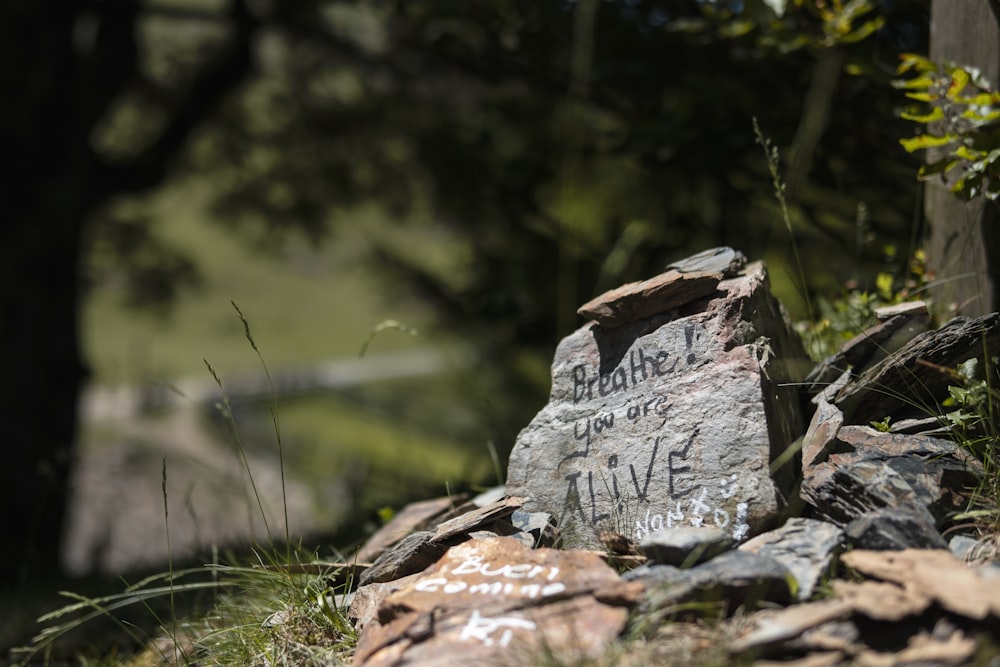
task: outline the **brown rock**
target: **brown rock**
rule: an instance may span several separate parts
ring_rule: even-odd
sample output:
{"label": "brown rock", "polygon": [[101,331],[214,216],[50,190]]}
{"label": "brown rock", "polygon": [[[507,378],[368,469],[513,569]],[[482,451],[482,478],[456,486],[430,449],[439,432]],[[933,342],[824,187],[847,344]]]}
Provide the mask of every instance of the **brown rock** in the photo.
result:
{"label": "brown rock", "polygon": [[811,629],[831,621],[847,617],[852,611],[851,605],[844,600],[832,599],[791,606],[777,611],[771,610],[758,611],[753,615],[749,630],[730,644],[730,652],[738,653],[779,644],[799,636]]}
{"label": "brown rock", "polygon": [[397,513],[394,517],[371,536],[357,553],[355,559],[361,562],[372,562],[389,548],[413,532],[427,528],[429,522],[446,515],[456,504],[465,501],[465,496],[456,497],[443,497],[409,504]]}
{"label": "brown rock", "polygon": [[974,357],[982,360],[984,349],[995,350],[1000,348],[1000,313],[992,313],[976,319],[955,318],[936,330],[920,334],[895,353],[869,368],[856,380],[840,390],[834,401],[845,414],[846,422],[863,424],[890,416],[897,418],[911,417],[915,405],[932,409],[948,396],[947,387],[956,381],[947,371]]}
{"label": "brown rock", "polygon": [[509,516],[525,504],[526,499],[518,497],[509,497],[480,508],[475,509],[447,521],[439,525],[434,533],[432,541],[436,543],[442,543],[462,534],[471,532],[484,527],[502,518]]}
{"label": "brown rock", "polygon": [[842,559],[845,564],[866,575],[898,584],[912,597],[924,596],[947,610],[974,620],[982,620],[990,616],[1000,619],[1000,577],[983,576],[978,570],[969,567],[947,550],[908,550],[887,552],[856,550],[844,554]]}
{"label": "brown rock", "polygon": [[891,583],[872,581],[854,582],[842,580],[833,580],[832,589],[835,596],[849,604],[853,610],[875,620],[886,621],[898,621],[923,613],[931,604],[930,598],[913,589],[905,589]]}
{"label": "brown rock", "polygon": [[919,512],[929,512],[932,521],[942,522],[963,503],[965,489],[974,485],[982,467],[975,459],[948,441],[926,436],[883,433],[869,427],[848,425],[839,428],[835,437],[821,444],[829,434],[817,436],[810,450],[813,464],[804,467],[800,496],[817,509],[819,516],[840,524],[845,524],[870,511],[886,508],[904,508]]}
{"label": "brown rock", "polygon": [[581,316],[596,321],[603,326],[612,327],[639,320],[671,310],[714,293],[723,276],[722,272],[704,271],[682,273],[673,269],[644,281],[626,284],[604,293],[581,306],[576,312]]}
{"label": "brown rock", "polygon": [[927,329],[930,319],[926,306],[923,302],[911,302],[897,306],[880,309],[880,322],[859,334],[846,343],[835,353],[818,364],[806,379],[808,393],[818,393],[849,369],[856,375],[861,373],[865,367],[884,358]]}
{"label": "brown rock", "polygon": [[621,585],[620,577],[595,553],[583,551],[527,548],[520,542],[510,537],[470,541],[451,548],[434,568],[429,569],[407,587],[395,593],[386,600],[386,607],[391,607],[394,613],[408,611],[428,611],[439,608],[473,608],[487,601],[506,600],[516,603],[541,601],[554,596],[562,598],[597,592],[604,588]]}
{"label": "brown rock", "polygon": [[391,581],[420,571],[438,560],[447,548],[433,541],[434,534],[428,531],[419,531],[409,535],[386,551],[361,575],[359,582],[361,586],[375,583]]}
{"label": "brown rock", "polygon": [[838,431],[843,424],[843,413],[834,405],[819,397],[816,403],[817,407],[803,440],[802,449],[802,465],[804,469],[812,464],[824,462],[830,452],[830,446],[835,440]]}
{"label": "brown rock", "polygon": [[977,644],[974,639],[965,636],[957,630],[944,639],[934,637],[925,633],[914,635],[910,640],[908,647],[895,655],[899,664],[935,664],[954,665],[967,664],[976,652]]}
{"label": "brown rock", "polygon": [[371,583],[358,588],[355,592],[347,612],[348,619],[353,623],[356,631],[361,632],[368,623],[377,618],[378,609],[386,598],[393,593],[407,586],[415,578],[421,573],[415,573],[392,581]]}
{"label": "brown rock", "polygon": [[406,586],[388,596],[381,605],[377,622],[370,623],[361,632],[354,665],[373,666],[405,664],[422,666],[453,665],[458,655],[463,665],[503,660],[512,655],[540,658],[546,651],[567,665],[599,654],[622,632],[627,616],[627,607],[606,602],[622,599],[621,589],[628,588],[596,553],[547,549],[530,549],[514,538],[499,538],[468,541],[450,549],[434,567],[409,580]]}

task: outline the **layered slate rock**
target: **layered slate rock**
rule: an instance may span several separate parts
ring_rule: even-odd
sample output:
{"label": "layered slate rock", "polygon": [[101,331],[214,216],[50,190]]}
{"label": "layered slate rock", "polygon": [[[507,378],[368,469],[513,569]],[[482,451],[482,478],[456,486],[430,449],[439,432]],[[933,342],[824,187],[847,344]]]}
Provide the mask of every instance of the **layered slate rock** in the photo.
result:
{"label": "layered slate rock", "polygon": [[732,278],[720,280],[711,294],[683,303],[669,302],[670,310],[652,313],[642,310],[640,318],[608,326],[596,321],[587,324],[560,342],[552,367],[552,387],[549,403],[519,435],[509,461],[507,492],[529,498],[524,510],[547,512],[558,518],[563,542],[566,547],[602,548],[598,535],[603,531],[621,532],[638,541],[650,532],[676,526],[716,526],[739,542],[771,525],[780,516],[796,463],[772,475],[769,467],[801,432],[801,416],[796,391],[787,384],[799,378],[794,364],[805,357],[776,300],[771,296],[764,266],[756,261]]}
{"label": "layered slate rock", "polygon": [[642,594],[642,586],[622,584],[617,574],[594,553],[527,548],[515,538],[501,537],[469,541],[451,548],[435,566],[412,578],[379,603],[377,618],[366,625],[360,636],[354,664],[372,666],[407,664],[427,667],[460,664],[504,664],[505,657],[554,656],[564,665],[598,656],[623,631],[628,613],[627,606]]}
{"label": "layered slate rock", "polygon": [[848,423],[864,423],[889,417],[895,420],[916,416],[926,416],[926,412],[948,397],[948,386],[956,382],[949,371],[970,358],[976,358],[983,362],[983,349],[1000,350],[1000,313],[991,313],[975,319],[954,318],[938,329],[919,334],[896,352],[868,368],[858,378],[837,392],[834,402],[844,413]]}
{"label": "layered slate rock", "polygon": [[881,433],[867,426],[846,425],[830,435],[823,448],[812,452],[814,461],[823,461],[804,467],[801,494],[816,510],[818,515],[843,526],[868,512],[889,508],[904,509],[924,516],[933,525],[940,525],[964,503],[964,490],[974,487],[983,468],[976,460],[950,442],[928,436]]}
{"label": "layered slate rock", "polygon": [[782,527],[759,535],[740,546],[741,550],[753,552],[772,558],[787,568],[796,579],[796,597],[801,601],[811,597],[822,576],[829,573],[834,556],[843,547],[844,531],[830,523],[812,519],[795,517],[788,520]]}
{"label": "layered slate rock", "polygon": [[786,604],[793,600],[792,587],[794,577],[782,564],[772,558],[745,551],[729,551],[690,569],[683,569],[668,565],[647,564],[634,569],[622,577],[629,582],[641,582],[648,587],[640,606],[641,611],[648,613],[691,601],[726,601],[729,613],[741,606],[752,608],[765,601]]}
{"label": "layered slate rock", "polygon": [[680,526],[669,529],[664,529],[651,533],[644,538],[640,546],[643,554],[655,563],[679,566],[690,566],[710,559],[728,550],[732,544],[731,536],[724,530],[713,527],[701,527]]}

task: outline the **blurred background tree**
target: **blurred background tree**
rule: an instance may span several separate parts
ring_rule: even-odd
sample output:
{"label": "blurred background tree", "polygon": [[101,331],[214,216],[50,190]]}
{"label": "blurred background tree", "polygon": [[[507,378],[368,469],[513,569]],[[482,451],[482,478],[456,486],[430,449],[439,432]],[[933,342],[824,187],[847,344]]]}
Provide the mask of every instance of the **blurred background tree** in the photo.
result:
{"label": "blurred background tree", "polygon": [[[901,268],[917,243],[920,211],[918,184],[897,139],[910,131],[893,117],[896,93],[887,85],[901,51],[926,52],[927,1],[602,0],[443,2],[434,0],[266,1],[105,0],[42,3],[12,0],[0,8],[0,119],[10,172],[3,180],[6,233],[0,256],[0,330],[7,451],[2,487],[6,506],[27,508],[0,560],[4,579],[56,570],[80,384],[85,376],[78,345],[77,308],[85,282],[80,261],[89,239],[103,239],[128,276],[136,304],[161,304],[197,277],[197,267],[145,227],[142,216],[109,206],[117,195],[154,188],[170,174],[197,174],[215,192],[218,217],[243,242],[274,249],[291,229],[318,244],[361,236],[367,260],[378,264],[390,289],[413,292],[435,308],[440,328],[458,335],[478,350],[477,374],[491,400],[489,424],[502,456],[545,397],[552,349],[576,324],[575,307],[603,289],[658,273],[669,260],[724,243],[769,262],[777,291],[797,317],[809,315],[800,294],[833,290],[850,278],[862,284],[886,263],[885,245],[894,245]],[[753,117],[784,154],[793,240],[780,219],[765,159],[751,129]],[[790,265],[792,242],[798,245],[808,271],[801,277]]]}

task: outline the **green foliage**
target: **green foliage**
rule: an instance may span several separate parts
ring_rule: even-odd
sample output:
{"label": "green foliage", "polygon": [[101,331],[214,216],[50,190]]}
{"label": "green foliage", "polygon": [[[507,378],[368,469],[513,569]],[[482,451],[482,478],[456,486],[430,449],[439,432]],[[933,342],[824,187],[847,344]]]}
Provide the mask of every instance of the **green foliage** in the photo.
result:
{"label": "green foliage", "polygon": [[[811,321],[800,321],[795,326],[802,337],[808,354],[814,360],[819,361],[839,350],[842,345],[861,332],[877,323],[876,310],[885,306],[897,304],[919,297],[927,283],[929,276],[925,263],[926,256],[923,250],[917,250],[900,276],[887,271],[878,272],[873,291],[861,289],[854,284],[848,286],[843,293],[835,297],[821,297],[817,299],[818,317]],[[885,248],[886,261],[891,262],[897,252],[892,246]]]}
{"label": "green foliage", "polygon": [[1000,420],[1000,357],[991,357],[983,367],[975,357],[961,364],[953,374],[956,384],[949,387],[949,397],[943,406],[952,409],[944,413],[942,420],[949,428],[955,441],[981,461],[985,472],[979,486],[973,493],[968,511],[957,516],[956,520],[975,520],[995,541],[1000,535]]}
{"label": "green foliage", "polygon": [[671,28],[678,31],[707,33],[722,39],[753,35],[760,47],[786,53],[807,49],[822,49],[856,43],[866,39],[884,26],[887,19],[877,11],[876,3],[869,0],[833,0],[829,2],[817,0],[751,0],[739,11],[734,11],[728,4],[707,2],[699,3],[700,16],[677,21]]}
{"label": "green foliage", "polygon": [[948,183],[952,192],[966,201],[981,195],[990,200],[1000,199],[1000,110],[1000,92],[991,91],[989,84],[977,69],[947,62],[937,63],[917,54],[903,54],[897,72],[902,77],[893,83],[916,103],[902,110],[900,116],[921,126],[920,133],[913,137],[901,139],[900,143],[908,153],[926,149],[931,158],[918,170],[918,178],[925,180],[937,177]]}
{"label": "green foliage", "polygon": [[882,433],[889,433],[891,429],[891,417],[887,416],[881,420],[870,422],[871,427]]}

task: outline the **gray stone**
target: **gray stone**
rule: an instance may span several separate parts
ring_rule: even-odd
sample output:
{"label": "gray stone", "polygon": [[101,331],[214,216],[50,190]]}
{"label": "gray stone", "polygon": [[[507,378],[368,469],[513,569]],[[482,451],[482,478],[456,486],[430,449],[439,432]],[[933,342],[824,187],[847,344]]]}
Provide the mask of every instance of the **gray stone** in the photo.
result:
{"label": "gray stone", "polygon": [[558,517],[564,547],[602,548],[598,535],[604,531],[623,533],[638,541],[655,530],[680,526],[717,526],[739,542],[773,524],[783,511],[783,500],[792,488],[798,459],[772,473],[771,465],[801,433],[801,416],[791,363],[805,354],[769,290],[763,264],[753,263],[740,276],[718,283],[719,297],[697,304],[697,310],[665,313],[609,329],[592,321],[560,342],[552,367],[552,387],[549,403],[518,436],[508,464],[507,492],[526,497],[525,511],[544,511]]}
{"label": "gray stone", "polygon": [[648,585],[670,584],[678,582],[682,580],[684,576],[684,570],[677,566],[666,564],[660,564],[651,562],[647,562],[622,574],[622,580],[628,582],[642,582]]}
{"label": "gray stone", "polygon": [[828,522],[805,518],[790,518],[782,527],[759,535],[740,546],[740,550],[748,551],[772,558],[786,567],[793,575],[797,583],[796,598],[801,601],[811,598],[816,586],[824,575],[829,574],[833,559],[844,543],[844,531],[835,525]]}
{"label": "gray stone", "polygon": [[507,497],[484,506],[472,510],[439,524],[431,540],[436,543],[444,543],[454,538],[488,526],[500,519],[508,517],[515,511],[523,506],[525,499],[518,497]]}
{"label": "gray stone", "polygon": [[950,442],[926,436],[882,433],[868,427],[850,425],[840,428],[830,448],[837,453],[829,453],[824,461],[804,468],[800,495],[815,508],[819,516],[842,526],[869,511],[886,508],[907,508],[917,512],[928,511],[940,525],[955,511],[963,507],[965,490],[974,486],[982,470],[980,463]]}
{"label": "gray stone", "polygon": [[506,491],[505,486],[499,485],[486,490],[472,498],[470,501],[475,507],[480,508],[488,506],[503,500],[506,495]]}
{"label": "gray stone", "polygon": [[958,558],[967,562],[973,560],[974,551],[980,543],[980,540],[964,535],[954,535],[948,543],[948,549]]}
{"label": "gray stone", "polygon": [[363,563],[373,562],[388,549],[413,532],[431,527],[448,517],[448,513],[453,509],[456,502],[460,503],[466,500],[465,496],[439,498],[411,503],[398,512],[384,525],[372,534],[357,553],[354,560]]}
{"label": "gray stone", "polygon": [[774,559],[745,551],[733,550],[722,554],[711,560],[686,570],[667,565],[654,565],[633,570],[624,580],[643,582],[650,587],[640,606],[642,611],[649,612],[690,601],[711,602],[725,601],[730,613],[742,605],[751,608],[764,601],[786,604],[792,601],[791,583],[794,579],[790,572]]}
{"label": "gray stone", "polygon": [[946,549],[948,545],[935,526],[934,518],[927,510],[918,511],[900,508],[885,508],[866,513],[850,522],[846,528],[846,533],[855,548],[875,550],[900,550],[908,548],[933,549]]}
{"label": "gray stone", "polygon": [[826,400],[820,395],[815,398],[816,409],[803,439],[802,448],[802,464],[804,468],[825,461],[830,452],[831,444],[835,442],[836,435],[843,423],[843,414],[836,406]]}
{"label": "gray stone", "polygon": [[510,520],[514,528],[530,537],[532,541],[532,546],[541,547],[552,547],[558,535],[555,521],[551,514],[544,512],[528,512],[517,510],[511,514]]}
{"label": "gray stone", "polygon": [[665,270],[675,270],[682,273],[687,273],[705,271],[718,272],[722,273],[724,277],[729,278],[735,276],[746,264],[746,258],[743,253],[727,246],[723,246],[709,249],[683,259],[671,263],[666,266]]}
{"label": "gray stone", "polygon": [[948,374],[940,369],[952,369],[970,358],[982,359],[984,349],[995,350],[1000,348],[1000,313],[992,313],[976,319],[955,318],[938,329],[920,334],[895,353],[864,371],[859,378],[838,392],[835,402],[845,414],[846,420],[851,423],[866,423],[880,420],[888,416],[898,419],[913,417],[915,412],[925,411],[919,406],[935,406],[948,397],[948,387],[956,381]]}
{"label": "gray stone", "polygon": [[738,653],[769,648],[799,637],[810,630],[832,622],[838,622],[849,616],[853,609],[849,603],[838,599],[829,599],[810,603],[792,606],[779,610],[762,610],[750,617],[747,629],[743,634],[730,642],[729,648],[731,652]]}
{"label": "gray stone", "polygon": [[719,282],[723,277],[722,273],[709,271],[683,273],[671,270],[647,280],[624,285],[599,295],[579,308],[577,312],[580,316],[594,320],[606,327],[615,327],[669,311],[712,294],[716,292]]}
{"label": "gray stone", "polygon": [[371,566],[359,578],[359,586],[391,581],[420,571],[438,560],[446,552],[446,547],[433,542],[434,533],[427,531],[417,531],[404,538],[380,555]]}
{"label": "gray stone", "polygon": [[640,543],[640,549],[649,559],[656,563],[688,567],[710,559],[729,549],[734,541],[728,532],[716,527],[701,527],[681,526],[673,528],[655,531],[645,536]]}

